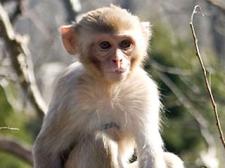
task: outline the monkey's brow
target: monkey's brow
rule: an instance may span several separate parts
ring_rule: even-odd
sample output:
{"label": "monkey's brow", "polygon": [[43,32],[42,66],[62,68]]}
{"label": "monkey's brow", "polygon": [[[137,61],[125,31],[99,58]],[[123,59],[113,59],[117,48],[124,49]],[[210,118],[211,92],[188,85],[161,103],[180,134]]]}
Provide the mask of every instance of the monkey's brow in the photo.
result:
{"label": "monkey's brow", "polygon": [[109,122],[111,123],[107,123],[103,125],[101,129],[104,130],[105,130],[113,128],[120,129],[120,127],[117,123],[113,122]]}

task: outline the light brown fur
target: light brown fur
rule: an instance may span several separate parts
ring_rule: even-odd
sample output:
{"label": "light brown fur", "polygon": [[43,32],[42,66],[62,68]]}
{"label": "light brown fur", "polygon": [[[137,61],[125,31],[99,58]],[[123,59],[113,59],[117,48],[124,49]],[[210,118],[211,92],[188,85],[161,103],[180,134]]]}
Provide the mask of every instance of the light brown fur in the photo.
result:
{"label": "light brown fur", "polygon": [[[160,106],[159,95],[156,84],[147,74],[143,69],[141,65],[147,54],[148,41],[150,36],[149,27],[139,21],[138,17],[132,15],[119,7],[111,6],[92,11],[84,15],[79,22],[71,26],[64,26],[60,29],[64,45],[67,51],[72,54],[78,54],[79,62],[72,64],[62,75],[59,79],[46,117],[45,117],[42,128],[34,144],[34,168],[41,168],[121,168],[179,168],[171,165],[179,165],[183,168],[181,159],[167,159],[170,154],[163,151],[163,143],[159,132],[160,112]],[[99,48],[98,37],[111,45],[108,49]],[[136,147],[138,162],[131,164],[129,160],[133,153]],[[123,49],[119,46],[124,39],[131,43],[131,47]]]}

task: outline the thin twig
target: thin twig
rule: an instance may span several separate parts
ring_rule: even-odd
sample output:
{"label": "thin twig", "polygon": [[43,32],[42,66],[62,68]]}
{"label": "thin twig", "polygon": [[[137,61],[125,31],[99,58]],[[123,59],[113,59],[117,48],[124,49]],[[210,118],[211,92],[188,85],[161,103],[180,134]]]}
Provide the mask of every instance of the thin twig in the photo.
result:
{"label": "thin twig", "polygon": [[225,149],[225,142],[223,133],[219,118],[217,110],[217,105],[214,98],[209,82],[207,78],[207,72],[202,59],[199,48],[198,43],[198,41],[193,23],[194,16],[197,12],[198,11],[196,10],[201,8],[197,5],[196,5],[193,10],[191,17],[190,24],[191,29],[195,46],[196,54],[200,63],[204,78],[205,83],[207,90],[208,93],[210,98],[213,109],[216,122],[216,123],[219,133],[221,141]]}
{"label": "thin twig", "polygon": [[5,130],[16,131],[20,131],[18,130],[20,129],[11,127],[5,126],[4,127],[0,127],[0,130]]}

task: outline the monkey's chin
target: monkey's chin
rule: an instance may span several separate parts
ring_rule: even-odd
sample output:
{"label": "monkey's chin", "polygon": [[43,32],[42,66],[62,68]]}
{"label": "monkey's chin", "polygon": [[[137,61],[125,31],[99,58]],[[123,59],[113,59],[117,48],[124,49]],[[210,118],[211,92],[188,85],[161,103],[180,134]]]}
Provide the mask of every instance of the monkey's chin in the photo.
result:
{"label": "monkey's chin", "polygon": [[126,79],[128,75],[128,72],[126,71],[121,72],[117,71],[113,72],[109,72],[106,74],[105,75],[106,80],[112,82],[118,82],[122,81]]}

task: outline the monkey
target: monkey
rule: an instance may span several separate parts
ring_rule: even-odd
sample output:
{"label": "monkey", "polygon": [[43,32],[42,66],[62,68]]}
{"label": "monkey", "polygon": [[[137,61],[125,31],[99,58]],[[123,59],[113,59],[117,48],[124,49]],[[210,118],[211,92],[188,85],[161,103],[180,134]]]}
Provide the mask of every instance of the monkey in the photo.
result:
{"label": "monkey", "polygon": [[[72,151],[66,163],[65,168],[70,168],[74,167],[75,164],[77,168],[78,167],[93,167],[94,164],[96,168],[106,167],[109,168],[114,167],[118,168],[122,167],[129,168],[138,168],[138,162],[136,156],[133,157],[135,157],[133,161],[127,160],[126,166],[121,166],[117,160],[114,160],[116,157],[113,158],[112,156],[119,156],[114,152],[116,151],[117,153],[118,147],[119,146],[112,146],[116,144],[111,144],[110,140],[106,143],[107,139],[101,139],[102,141],[97,141],[99,140],[94,139],[95,142],[89,143],[91,142],[87,143],[82,142],[80,145],[80,151],[82,148],[82,151],[77,152],[77,148],[75,151]],[[184,168],[183,163],[180,158],[175,155],[175,154],[168,152],[163,152],[163,157],[165,161],[166,165],[166,168]],[[88,158],[88,162],[84,161],[76,160],[78,159],[83,157],[80,155],[84,155],[83,158]],[[96,151],[102,152],[106,152],[104,153],[96,153]],[[128,154],[132,154],[131,150]],[[104,147],[103,142],[105,142],[105,146]],[[104,157],[106,156],[110,156],[111,157]],[[100,146],[99,142],[102,144]],[[127,146],[129,144],[126,144],[126,148]],[[91,146],[86,146],[86,145],[90,145]],[[129,149],[133,149],[132,147]],[[128,157],[131,155],[128,155],[127,159]],[[113,165],[112,167],[112,163],[113,161]],[[77,155],[79,154],[79,157]],[[89,151],[88,153],[86,152]]]}
{"label": "monkey", "polygon": [[[57,82],[47,114],[44,119],[41,130],[36,139],[33,147],[34,163],[34,168],[126,168],[183,168],[183,162],[176,155],[164,151],[163,141],[160,134],[160,112],[161,106],[158,88],[156,84],[146,72],[143,68],[143,63],[147,57],[147,51],[151,34],[151,27],[149,22],[141,22],[139,18],[126,10],[116,6],[112,5],[87,12],[76,22],[70,25],[62,25],[59,30],[65,50],[70,54],[76,56],[78,61],[72,64],[62,73]],[[129,161],[135,150],[138,159],[132,163]]]}

